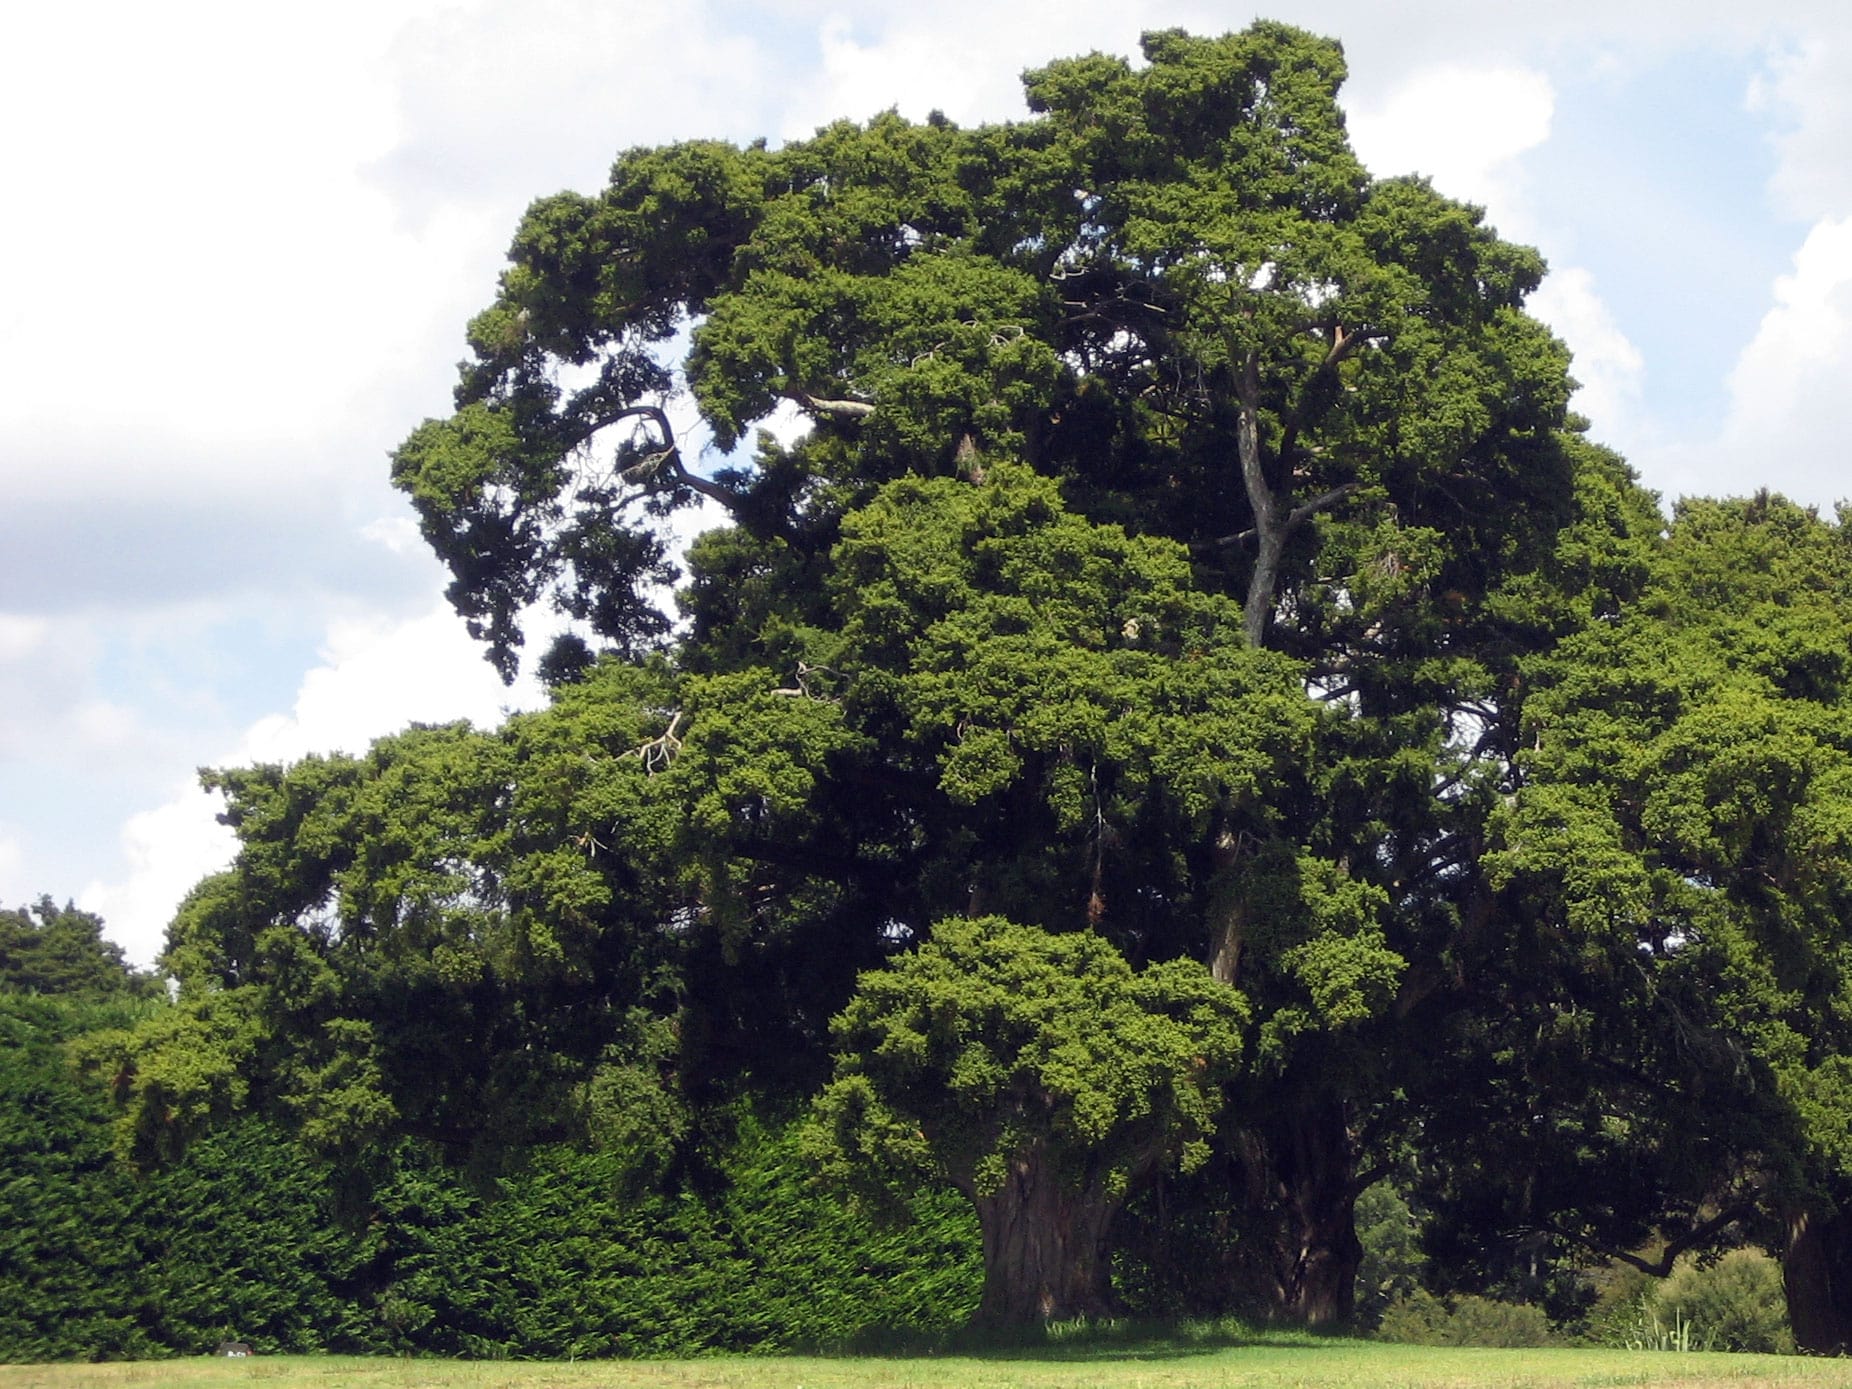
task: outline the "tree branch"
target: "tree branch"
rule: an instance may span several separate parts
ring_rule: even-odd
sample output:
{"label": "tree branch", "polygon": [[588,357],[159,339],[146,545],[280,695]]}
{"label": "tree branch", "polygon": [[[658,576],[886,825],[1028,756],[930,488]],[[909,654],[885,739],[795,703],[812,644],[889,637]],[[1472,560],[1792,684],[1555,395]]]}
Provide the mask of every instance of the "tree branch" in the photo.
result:
{"label": "tree branch", "polygon": [[1285,524],[1288,531],[1293,530],[1317,513],[1358,489],[1359,483],[1351,482],[1332,489],[1294,508],[1287,517]]}
{"label": "tree branch", "polygon": [[1240,471],[1255,522],[1258,550],[1244,603],[1243,629],[1249,647],[1261,648],[1272,609],[1287,532],[1261,456],[1259,442],[1259,379],[1258,354],[1250,350],[1245,358],[1237,400],[1237,449]]}
{"label": "tree branch", "polygon": [[[668,416],[661,407],[650,404],[634,404],[601,415],[588,422],[573,440],[574,445],[586,443],[598,431],[629,418],[645,418],[653,424],[663,444],[662,448],[641,462],[653,465],[633,481],[646,491],[664,490],[658,480],[666,468],[668,485],[685,487],[715,502],[735,516],[741,515],[744,503],[737,493],[689,470],[686,466]],[[631,474],[638,465],[624,472]],[[634,480],[626,475],[624,481]]]}
{"label": "tree branch", "polygon": [[1714,1217],[1690,1229],[1667,1244],[1658,1260],[1650,1262],[1634,1254],[1610,1246],[1592,1237],[1561,1228],[1552,1222],[1543,1222],[1534,1227],[1540,1231],[1568,1240],[1594,1252],[1623,1263],[1653,1277],[1664,1278],[1670,1275],[1678,1257],[1686,1251],[1706,1243],[1725,1228],[1756,1213],[1755,1203],[1744,1201],[1727,1208]]}
{"label": "tree branch", "polygon": [[872,414],[877,407],[871,402],[854,399],[830,399],[818,398],[800,390],[793,390],[785,393],[787,397],[804,409],[812,413],[846,419],[862,419]]}
{"label": "tree branch", "polygon": [[1246,530],[1195,544],[1191,547],[1193,551],[1202,552],[1215,549],[1226,548],[1242,544],[1254,538],[1256,531],[1251,527]]}

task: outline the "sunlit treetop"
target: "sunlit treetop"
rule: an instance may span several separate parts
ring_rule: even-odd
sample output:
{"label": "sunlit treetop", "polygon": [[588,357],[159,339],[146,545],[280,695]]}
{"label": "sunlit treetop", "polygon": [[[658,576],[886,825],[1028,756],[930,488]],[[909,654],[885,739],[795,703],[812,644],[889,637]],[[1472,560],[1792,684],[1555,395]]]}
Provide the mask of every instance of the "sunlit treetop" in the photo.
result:
{"label": "sunlit treetop", "polygon": [[[968,474],[1010,458],[1059,478],[1088,512],[1189,543],[1207,580],[1242,602],[1249,643],[1326,644],[1347,625],[1369,626],[1331,574],[1417,562],[1466,614],[1503,568],[1533,559],[1531,533],[1563,518],[1568,472],[1557,437],[1570,387],[1563,348],[1520,309],[1543,264],[1418,179],[1373,181],[1349,149],[1335,95],[1346,71],[1337,43],[1264,22],[1222,38],[1148,34],[1142,66],[1100,55],[1058,61],[1026,74],[1029,120],[963,129],[940,117],[837,123],[779,149],[705,141],[626,151],[599,194],[562,193],[536,201],[516,233],[496,301],[473,321],[452,417],[422,424],[395,453],[394,474],[454,577],[450,596],[507,674],[519,659],[522,609],[545,597],[619,650],[638,651],[664,639],[660,587],[673,574],[663,517],[703,496],[786,558],[826,549],[840,515],[901,474]],[[780,412],[809,426],[792,448],[745,442]],[[726,456],[717,471],[676,430],[682,392],[701,422],[694,439]]]}

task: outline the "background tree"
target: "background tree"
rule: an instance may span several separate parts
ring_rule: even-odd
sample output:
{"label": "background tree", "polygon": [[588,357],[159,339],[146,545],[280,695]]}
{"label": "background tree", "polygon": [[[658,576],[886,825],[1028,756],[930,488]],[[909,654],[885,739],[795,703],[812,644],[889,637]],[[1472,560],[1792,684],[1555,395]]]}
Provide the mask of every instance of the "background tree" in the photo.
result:
{"label": "background tree", "polygon": [[102,938],[103,920],[92,913],[78,911],[70,902],[60,909],[47,895],[31,906],[0,912],[0,989],[41,994],[101,998],[109,996],[151,997],[160,990],[156,978],[128,966],[120,947]]}
{"label": "background tree", "polygon": [[1666,1249],[1653,1271],[1666,1275],[1679,1252],[1745,1233],[1784,1251],[1791,1322],[1803,1348],[1836,1352],[1852,1342],[1845,1177],[1851,1117],[1844,1078],[1848,887],[1852,887],[1852,765],[1845,703],[1852,671],[1851,555],[1843,528],[1768,494],[1740,502],[1683,502],[1638,602],[1533,661],[1520,786],[1496,819],[1487,872],[1499,890],[1501,933],[1513,960],[1502,1023],[1485,1022],[1485,1051],[1512,1058],[1481,1090],[1507,1098],[1454,1134],[1500,1182],[1465,1180],[1456,1220],[1484,1236],[1527,1230],[1625,1256],[1656,1232]]}

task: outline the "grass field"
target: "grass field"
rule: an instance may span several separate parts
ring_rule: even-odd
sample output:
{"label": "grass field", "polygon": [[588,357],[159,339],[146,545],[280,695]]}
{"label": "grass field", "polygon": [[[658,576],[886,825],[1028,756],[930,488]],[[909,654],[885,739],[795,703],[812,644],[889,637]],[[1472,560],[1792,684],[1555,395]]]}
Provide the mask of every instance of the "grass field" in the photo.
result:
{"label": "grass field", "polygon": [[1559,1349],[1515,1350],[1446,1349],[1330,1340],[1295,1344],[1058,1348],[989,1355],[899,1358],[720,1357],[678,1361],[608,1361],[571,1364],[278,1356],[80,1365],[0,1366],[0,1389],[226,1389],[229,1385],[267,1389],[659,1389],[1058,1389],[1217,1389],[1221,1386],[1322,1389],[1393,1389],[1397,1386],[1447,1386],[1462,1389],[1554,1389],[1558,1386],[1655,1386],[1661,1389],[1806,1385],[1852,1385],[1852,1362],[1801,1358]]}

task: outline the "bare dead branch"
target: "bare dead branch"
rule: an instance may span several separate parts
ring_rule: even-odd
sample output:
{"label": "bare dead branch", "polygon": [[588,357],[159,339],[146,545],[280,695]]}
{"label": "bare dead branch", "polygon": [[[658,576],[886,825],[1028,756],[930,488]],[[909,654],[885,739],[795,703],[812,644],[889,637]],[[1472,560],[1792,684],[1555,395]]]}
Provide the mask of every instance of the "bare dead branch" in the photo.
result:
{"label": "bare dead branch", "polygon": [[652,775],[669,767],[684,746],[678,732],[684,718],[684,712],[676,710],[667,728],[659,737],[650,740],[622,755],[637,757],[643,764],[647,774]]}

